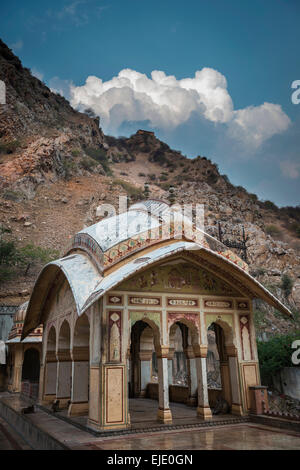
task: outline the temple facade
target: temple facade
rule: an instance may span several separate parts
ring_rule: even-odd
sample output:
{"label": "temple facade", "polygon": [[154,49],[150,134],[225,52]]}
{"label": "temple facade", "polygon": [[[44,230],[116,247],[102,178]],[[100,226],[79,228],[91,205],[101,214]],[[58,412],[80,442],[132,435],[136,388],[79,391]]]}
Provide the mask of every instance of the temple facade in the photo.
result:
{"label": "temple facade", "polygon": [[[23,341],[42,324],[43,330],[39,387],[39,402],[44,405],[58,399],[61,407],[67,408],[69,415],[87,415],[89,427],[95,430],[123,429],[130,426],[130,398],[150,397],[157,400],[157,420],[167,423],[172,422],[171,400],[195,407],[195,415],[204,420],[211,420],[213,404],[219,395],[227,401],[231,414],[243,416],[250,412],[249,386],[260,385],[259,369],[252,309],[252,298],[260,298],[289,316],[290,311],[249,274],[247,264],[222,244],[199,229],[193,222],[161,201],[149,200],[131,206],[127,212],[105,219],[75,235],[72,245],[64,257],[45,266],[37,280],[29,302],[22,332]],[[215,359],[219,368],[215,372]]]}

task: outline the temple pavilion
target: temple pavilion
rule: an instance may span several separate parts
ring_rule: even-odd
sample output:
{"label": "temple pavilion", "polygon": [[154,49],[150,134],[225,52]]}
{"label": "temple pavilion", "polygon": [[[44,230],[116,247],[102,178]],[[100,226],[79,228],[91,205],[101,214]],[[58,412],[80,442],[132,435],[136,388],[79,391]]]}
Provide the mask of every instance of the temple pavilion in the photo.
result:
{"label": "temple pavilion", "polygon": [[[232,414],[242,416],[249,414],[250,404],[249,386],[260,385],[259,367],[252,307],[252,300],[258,297],[285,314],[290,315],[289,310],[255,279],[249,274],[247,264],[220,242],[202,231],[193,221],[163,202],[155,200],[147,200],[132,205],[127,212],[106,218],[76,234],[69,249],[63,257],[46,265],[42,270],[35,284],[26,312],[21,339],[23,343],[42,324],[43,332],[39,380],[39,404],[46,405],[57,399],[70,416],[87,415],[89,427],[95,430],[123,429],[130,426],[130,398],[152,398],[157,400],[157,420],[164,423],[172,422],[170,400],[184,403],[194,409],[195,416],[200,420],[210,420],[212,416],[211,408],[217,392],[208,388],[207,369],[211,364],[209,357],[209,332],[213,331],[219,363],[220,385],[217,391],[228,403]],[[185,378],[180,375],[181,361],[185,364]]]}

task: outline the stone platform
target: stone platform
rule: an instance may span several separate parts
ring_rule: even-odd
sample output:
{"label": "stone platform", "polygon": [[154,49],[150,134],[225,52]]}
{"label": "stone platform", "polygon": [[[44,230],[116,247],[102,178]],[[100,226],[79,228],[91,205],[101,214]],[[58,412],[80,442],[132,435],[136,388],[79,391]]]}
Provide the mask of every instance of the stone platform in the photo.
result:
{"label": "stone platform", "polygon": [[159,424],[155,421],[157,406],[157,401],[143,399],[133,400],[131,406],[132,425],[130,429],[123,431],[98,434],[88,431],[86,425],[87,417],[80,417],[68,419],[65,410],[54,414],[47,410],[36,406],[35,413],[24,415],[20,411],[30,403],[18,394],[0,394],[0,415],[31,448],[38,449],[75,449],[96,450],[138,450],[147,449],[151,450],[166,449],[194,450],[199,449],[300,449],[300,433],[275,428],[261,424],[250,423],[250,418],[239,418],[228,415],[222,416],[215,416],[212,421],[204,422],[195,417],[195,408],[190,408],[181,404],[172,404],[173,420],[172,425]]}

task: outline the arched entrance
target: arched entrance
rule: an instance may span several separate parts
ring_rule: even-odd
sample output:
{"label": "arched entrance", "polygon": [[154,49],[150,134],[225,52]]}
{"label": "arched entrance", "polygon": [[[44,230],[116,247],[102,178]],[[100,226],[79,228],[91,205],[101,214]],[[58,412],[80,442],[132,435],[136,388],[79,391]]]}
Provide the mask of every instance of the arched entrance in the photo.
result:
{"label": "arched entrance", "polygon": [[[233,341],[233,332],[231,327],[225,322],[219,320],[210,324],[208,328],[208,353],[207,364],[209,397],[211,408],[218,412],[221,406],[220,399],[226,400],[228,407],[227,411],[236,414],[241,414],[241,403],[240,382],[238,370],[237,355],[237,351]],[[223,412],[227,409],[224,404]]]}
{"label": "arched entrance", "polygon": [[153,362],[155,363],[155,359],[153,360],[153,355],[155,355],[154,338],[154,334],[152,328],[145,322],[140,320],[135,323],[132,328],[131,335],[129,369],[129,398],[147,397],[149,393],[149,384],[153,382]]}
{"label": "arched entrance", "polygon": [[189,322],[182,319],[171,325],[169,333],[169,342],[170,346],[169,353],[168,369],[169,373],[169,382],[170,402],[184,403],[190,406],[197,406],[198,401],[197,396],[197,390],[198,386],[197,379],[197,371],[196,362],[193,345],[197,344],[199,342],[197,328]]}
{"label": "arched entrance", "polygon": [[57,358],[58,362],[57,367],[57,379],[56,396],[60,403],[60,408],[66,406],[71,397],[71,387],[72,365],[70,350],[70,341],[71,337],[70,328],[68,321],[64,320],[61,326],[59,333],[58,341]]}
{"label": "arched entrance", "polygon": [[71,350],[72,368],[72,376],[71,399],[68,411],[68,415],[84,415],[88,413],[89,401],[89,355],[90,329],[89,320],[86,314],[84,314],[78,318],[75,325],[73,339],[73,345]]}
{"label": "arched entrance", "polygon": [[25,351],[22,369],[22,383],[21,387],[22,393],[29,397],[33,399],[37,399],[38,395],[39,384],[40,370],[40,355],[38,350],[34,348],[30,348]]}
{"label": "arched entrance", "polygon": [[46,352],[45,362],[46,360],[45,369],[45,375],[44,398],[45,401],[53,401],[56,397],[57,368],[56,345],[56,331],[53,325],[48,332]]}

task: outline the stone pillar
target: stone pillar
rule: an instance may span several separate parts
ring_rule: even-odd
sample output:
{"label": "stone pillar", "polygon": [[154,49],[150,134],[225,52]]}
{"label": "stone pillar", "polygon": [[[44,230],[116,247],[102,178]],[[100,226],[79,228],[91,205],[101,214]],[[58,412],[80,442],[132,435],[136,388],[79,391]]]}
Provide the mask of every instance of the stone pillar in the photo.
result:
{"label": "stone pillar", "polygon": [[193,347],[195,356],[197,372],[198,390],[198,400],[197,415],[205,420],[211,419],[212,415],[209,403],[208,395],[207,376],[206,360],[207,354],[207,345],[198,345]]}
{"label": "stone pillar", "polygon": [[23,344],[16,344],[14,350],[14,362],[13,373],[12,390],[15,392],[21,392],[22,371],[23,359]]}
{"label": "stone pillar", "polygon": [[198,387],[197,379],[197,375],[196,360],[192,346],[189,346],[183,350],[187,359],[188,381],[188,390],[189,388],[188,395],[187,404],[191,406],[197,406],[197,385]]}
{"label": "stone pillar", "polygon": [[143,350],[145,351],[140,351],[139,355],[140,363],[140,392],[139,396],[142,397],[146,397],[147,390],[147,386],[151,381],[152,358],[152,350]]}
{"label": "stone pillar", "polygon": [[70,352],[70,350],[60,350],[57,354],[57,361],[58,359],[57,368],[56,398],[60,401],[60,408],[66,407],[71,398],[72,369],[72,362]]}
{"label": "stone pillar", "polygon": [[68,413],[69,416],[78,415],[76,416],[88,414],[89,406],[89,347],[74,347],[71,352],[72,362],[72,377],[71,398],[71,402],[69,406]]}
{"label": "stone pillar", "polygon": [[172,416],[171,411],[169,405],[169,392],[168,369],[168,363],[169,347],[161,347],[157,353],[158,367],[158,374],[159,404],[158,413],[157,417],[160,422],[167,423],[172,422]]}
{"label": "stone pillar", "polygon": [[243,410],[241,396],[240,384],[239,375],[237,354],[237,350],[235,346],[231,345],[226,347],[226,351],[228,358],[229,375],[230,379],[231,399],[231,413],[235,415],[239,415],[239,416],[243,415]]}
{"label": "stone pillar", "polygon": [[57,371],[57,360],[55,351],[48,351],[46,354],[44,374],[44,388],[43,401],[45,404],[52,401],[56,399],[56,393]]}
{"label": "stone pillar", "polygon": [[173,348],[169,348],[168,361],[168,380],[169,386],[172,385],[173,385],[173,361],[175,349]]}

